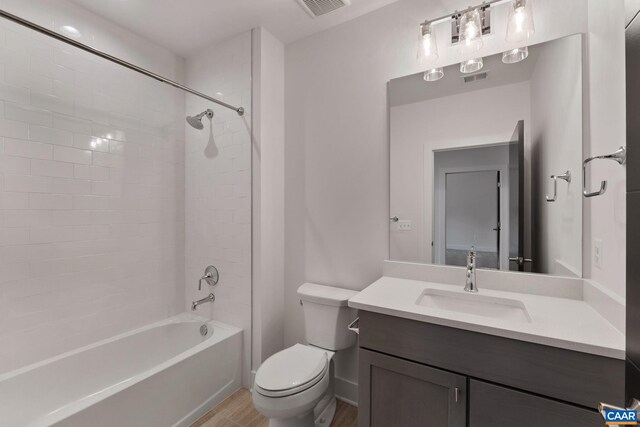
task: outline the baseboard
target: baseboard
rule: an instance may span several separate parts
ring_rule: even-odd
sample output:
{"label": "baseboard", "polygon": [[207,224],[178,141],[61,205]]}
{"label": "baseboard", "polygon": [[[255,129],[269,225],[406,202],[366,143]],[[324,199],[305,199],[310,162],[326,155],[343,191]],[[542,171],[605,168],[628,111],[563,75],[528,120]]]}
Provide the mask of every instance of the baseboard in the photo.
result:
{"label": "baseboard", "polygon": [[336,398],[349,404],[358,407],[358,383],[342,378],[336,377],[334,381]]}

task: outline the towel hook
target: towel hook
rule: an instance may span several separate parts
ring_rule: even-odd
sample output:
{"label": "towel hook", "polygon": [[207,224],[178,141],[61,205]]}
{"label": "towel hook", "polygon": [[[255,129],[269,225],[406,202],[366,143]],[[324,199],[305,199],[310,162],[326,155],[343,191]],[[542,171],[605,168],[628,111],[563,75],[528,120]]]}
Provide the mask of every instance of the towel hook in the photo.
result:
{"label": "towel hook", "polygon": [[549,202],[555,202],[557,199],[557,180],[560,179],[564,180],[568,183],[572,182],[571,181],[571,173],[568,169],[564,174],[560,175],[551,175],[550,177],[553,181],[553,195],[552,197],[546,196],[546,201]]}
{"label": "towel hook", "polygon": [[587,189],[587,164],[594,160],[601,159],[608,159],[613,160],[617,162],[621,165],[626,165],[626,149],[623,145],[615,152],[610,154],[590,157],[583,161],[583,195],[588,198],[601,195],[605,193],[607,188],[607,181],[601,181],[601,185],[599,190],[594,192],[589,192]]}

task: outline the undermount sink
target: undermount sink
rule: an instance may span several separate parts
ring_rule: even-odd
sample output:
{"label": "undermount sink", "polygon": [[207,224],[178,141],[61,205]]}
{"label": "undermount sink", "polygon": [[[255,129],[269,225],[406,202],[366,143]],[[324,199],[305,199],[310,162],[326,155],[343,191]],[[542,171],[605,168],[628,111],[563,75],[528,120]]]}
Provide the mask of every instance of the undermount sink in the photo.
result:
{"label": "undermount sink", "polygon": [[422,293],[416,302],[417,305],[437,309],[503,320],[531,323],[531,318],[523,302],[513,299],[469,293],[455,292],[439,289],[427,288]]}

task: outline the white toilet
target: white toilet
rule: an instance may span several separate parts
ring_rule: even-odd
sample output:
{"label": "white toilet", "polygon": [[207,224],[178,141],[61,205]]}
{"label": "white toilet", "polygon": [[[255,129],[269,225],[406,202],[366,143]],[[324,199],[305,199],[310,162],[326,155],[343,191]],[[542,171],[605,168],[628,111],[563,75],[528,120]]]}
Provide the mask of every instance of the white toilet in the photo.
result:
{"label": "white toilet", "polygon": [[335,351],[351,347],[356,341],[356,334],[346,328],[356,317],[355,311],[347,306],[347,301],[358,293],[354,291],[315,284],[306,283],[298,288],[298,294],[302,302],[305,320],[305,335],[308,345],[296,344],[269,357],[257,370],[252,395],[254,405],[259,412],[270,419],[269,427],[320,427],[329,426],[334,416],[336,404],[333,385],[334,379],[333,355]]}

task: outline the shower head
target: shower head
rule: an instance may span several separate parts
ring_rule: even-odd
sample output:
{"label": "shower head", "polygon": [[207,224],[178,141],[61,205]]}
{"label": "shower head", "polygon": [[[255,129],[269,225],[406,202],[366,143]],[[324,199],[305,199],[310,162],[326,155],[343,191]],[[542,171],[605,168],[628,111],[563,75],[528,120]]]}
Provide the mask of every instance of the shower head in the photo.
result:
{"label": "shower head", "polygon": [[205,116],[210,119],[214,116],[214,112],[211,109],[207,109],[201,113],[194,116],[188,116],[186,117],[186,121],[194,128],[200,130],[204,128],[204,126],[202,122],[202,118]]}

